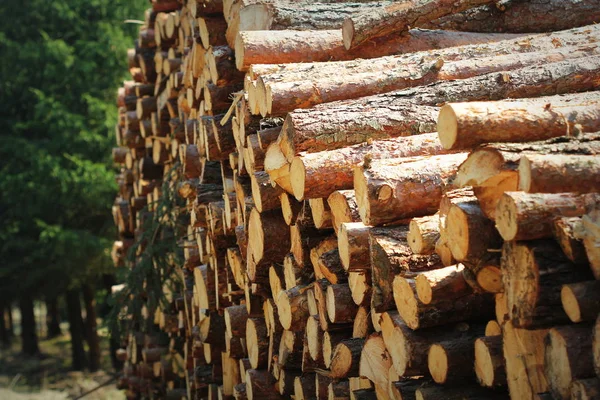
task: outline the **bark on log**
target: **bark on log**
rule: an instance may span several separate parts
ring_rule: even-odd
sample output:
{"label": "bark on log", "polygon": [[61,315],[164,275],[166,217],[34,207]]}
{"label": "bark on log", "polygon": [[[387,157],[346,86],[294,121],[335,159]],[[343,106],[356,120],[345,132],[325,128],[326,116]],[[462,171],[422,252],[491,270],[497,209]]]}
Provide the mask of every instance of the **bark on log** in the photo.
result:
{"label": "bark on log", "polygon": [[442,0],[429,0],[425,1],[413,1],[397,4],[383,5],[375,9],[358,12],[348,18],[343,22],[342,31],[345,49],[352,49],[374,38],[386,36],[395,33],[403,33],[414,27],[437,19],[446,15],[454,14],[490,2],[489,0],[465,0],[450,2],[446,2]]}
{"label": "bark on log", "polygon": [[502,265],[504,288],[511,321],[515,327],[530,328],[541,327],[570,321],[561,306],[560,297],[561,285],[592,279],[590,271],[572,264],[562,253],[552,241],[539,240],[528,242],[505,242],[502,252]]}
{"label": "bark on log", "polygon": [[598,398],[600,395],[600,378],[589,378],[587,379],[583,379],[577,380],[572,382],[571,389],[571,399],[576,400],[592,400]]}
{"label": "bark on log", "polygon": [[364,271],[369,269],[370,256],[369,249],[369,232],[371,228],[365,225],[361,222],[348,222],[342,223],[338,235],[338,247],[342,264],[347,271]]}
{"label": "bark on log", "polygon": [[475,341],[475,372],[478,380],[481,386],[493,388],[499,386],[504,386],[507,384],[506,377],[506,368],[503,353],[502,335],[490,336],[479,338]]}
{"label": "bark on log", "polygon": [[461,264],[456,265],[424,272],[417,274],[415,281],[417,295],[420,301],[426,304],[434,303],[451,298],[456,298],[471,294],[473,291],[465,279],[463,275],[465,267]]}
{"label": "bark on log", "polygon": [[548,156],[544,156],[532,154],[526,154],[521,159],[519,166],[519,189],[531,193],[556,193],[572,191],[576,193],[598,191],[600,190],[600,161],[597,156],[558,155]]}
{"label": "bark on log", "polygon": [[564,311],[573,323],[578,323],[584,321],[594,321],[600,312],[600,281],[592,281],[582,282],[563,285],[561,291],[561,300]]}
{"label": "bark on log", "polygon": [[471,148],[479,144],[494,142],[527,142],[568,135],[575,130],[582,132],[594,132],[600,130],[600,125],[598,121],[600,114],[600,108],[597,102],[600,96],[590,95],[586,93],[569,95],[564,99],[559,96],[553,96],[527,101],[509,101],[454,103],[443,106],[439,114],[437,129],[443,148],[450,149]]}
{"label": "bark on log", "polygon": [[555,399],[569,399],[571,394],[570,390],[572,382],[578,379],[595,377],[592,350],[592,338],[590,335],[591,325],[587,324],[579,324],[577,325],[557,327],[550,329],[545,339],[545,362],[544,360],[545,373],[548,380],[550,391]]}
{"label": "bark on log", "polygon": [[558,242],[566,257],[576,264],[583,264],[588,262],[587,256],[583,242],[583,239],[580,234],[583,230],[582,219],[578,217],[571,218],[563,217],[564,218],[559,218],[554,221],[554,236],[556,241]]}
{"label": "bark on log", "polygon": [[354,174],[354,185],[361,218],[364,223],[375,226],[400,220],[404,218],[428,215],[436,212],[442,195],[449,187],[458,167],[468,156],[464,153],[435,156],[374,161],[361,167],[355,167]]}
{"label": "bark on log", "polygon": [[[289,233],[289,229],[280,212],[276,210],[260,213],[254,208],[250,215],[248,233],[249,237],[248,254],[257,264],[261,262],[277,262],[283,259],[289,250],[291,244]],[[279,243],[279,246],[273,246],[272,243]]]}
{"label": "bark on log", "polygon": [[326,298],[326,307],[329,320],[333,323],[348,323],[354,320],[358,311],[358,307],[352,300],[351,292],[348,284],[333,284],[327,287]]}
{"label": "bark on log", "polygon": [[330,367],[331,373],[331,377],[335,379],[358,376],[361,354],[365,341],[365,340],[361,338],[345,339],[336,345],[332,357]]}
{"label": "bark on log", "polygon": [[597,210],[593,210],[582,217],[584,244],[589,264],[595,278],[600,280],[600,216]]}
{"label": "bark on log", "polygon": [[409,225],[409,231],[407,237],[408,243],[412,251],[416,254],[428,255],[435,253],[435,246],[440,237],[440,231],[439,224],[440,222],[439,213],[433,214],[435,215],[416,218],[412,219]]}
{"label": "bark on log", "polygon": [[309,203],[313,221],[317,229],[324,229],[331,228],[333,224],[332,217],[332,211],[327,199],[319,198],[315,198],[313,199],[309,199]]}
{"label": "bark on log", "polygon": [[474,342],[476,338],[472,336],[466,336],[456,340],[442,341],[432,344],[428,353],[428,363],[429,371],[434,381],[439,384],[448,384],[464,382],[473,378],[474,372],[472,368],[467,368],[464,366],[469,366],[474,364],[475,357]]}
{"label": "bark on log", "polygon": [[331,212],[332,225],[335,232],[338,233],[341,225],[346,222],[356,222],[360,220],[360,216],[358,210],[358,206],[356,203],[356,198],[354,190],[336,190],[327,197],[327,203]]}
{"label": "bark on log", "polygon": [[275,388],[275,381],[272,375],[268,371],[264,370],[250,369],[246,371],[246,384],[248,400],[256,399],[277,400],[283,398]]}

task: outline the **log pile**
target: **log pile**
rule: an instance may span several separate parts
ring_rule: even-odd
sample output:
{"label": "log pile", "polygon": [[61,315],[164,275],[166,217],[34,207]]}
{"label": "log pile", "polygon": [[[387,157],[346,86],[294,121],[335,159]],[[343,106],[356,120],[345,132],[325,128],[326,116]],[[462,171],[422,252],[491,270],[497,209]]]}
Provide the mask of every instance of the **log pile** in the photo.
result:
{"label": "log pile", "polygon": [[[591,24],[600,9],[595,0],[550,1],[535,27],[523,16],[536,10],[535,2],[505,2],[477,1],[348,1],[152,0],[135,47],[127,53],[131,78],[118,91],[119,118],[113,160],[121,166],[113,215],[120,235],[111,252],[116,265],[141,269],[126,255],[135,243],[139,256],[168,235],[175,236],[180,247],[164,278],[166,300],[157,305],[142,297],[145,319],[128,324],[127,337],[117,355],[126,362],[120,384],[129,398],[202,399],[593,399],[600,394],[600,294],[600,163],[600,27]],[[144,231],[144,221],[157,215],[176,221],[174,230],[159,235]],[[163,216],[164,200],[174,191],[182,204]],[[477,23],[476,14],[494,18],[494,27],[486,29]]]}

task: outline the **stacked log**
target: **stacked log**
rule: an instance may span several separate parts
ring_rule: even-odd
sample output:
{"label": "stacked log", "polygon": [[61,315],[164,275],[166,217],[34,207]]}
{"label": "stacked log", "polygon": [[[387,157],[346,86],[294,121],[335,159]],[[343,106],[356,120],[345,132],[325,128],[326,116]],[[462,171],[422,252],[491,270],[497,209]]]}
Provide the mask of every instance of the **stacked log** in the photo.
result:
{"label": "stacked log", "polygon": [[119,120],[113,160],[121,166],[113,215],[120,235],[111,252],[116,265],[142,271],[138,258],[166,237],[147,230],[144,220],[174,221],[168,233],[180,246],[167,259],[168,268],[160,270],[166,301],[154,302],[151,282],[145,277],[141,320],[134,320],[133,310],[123,310],[127,336],[119,353],[126,363],[121,384],[129,398],[322,399],[596,398],[600,387],[600,307],[597,280],[600,276],[600,95],[600,31],[582,11],[595,1],[574,2],[579,14],[533,35],[524,20],[518,29],[502,20],[504,34],[421,29],[456,24],[460,15],[489,8],[491,1],[411,1],[407,2],[343,1],[153,0],[135,47],[127,53],[132,78],[118,92]]}

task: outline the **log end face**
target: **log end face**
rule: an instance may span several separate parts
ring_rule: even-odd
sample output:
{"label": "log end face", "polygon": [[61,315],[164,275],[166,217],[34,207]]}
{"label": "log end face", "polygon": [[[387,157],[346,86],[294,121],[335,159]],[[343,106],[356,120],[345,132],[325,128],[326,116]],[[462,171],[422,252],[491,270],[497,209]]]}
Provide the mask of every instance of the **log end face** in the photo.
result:
{"label": "log end face", "polygon": [[457,138],[458,128],[456,115],[453,109],[451,103],[443,106],[440,110],[438,118],[437,126],[438,134],[440,141],[442,145],[445,149],[450,149],[455,148],[457,142]]}
{"label": "log end face", "polygon": [[408,280],[398,275],[395,278],[393,282],[393,295],[396,306],[402,318],[408,327],[412,329],[418,329],[419,325],[418,310],[418,301],[415,293]]}
{"label": "log end face", "polygon": [[350,50],[351,49],[355,31],[354,28],[354,23],[351,18],[348,18],[343,22],[342,27],[342,37],[344,46],[346,50]]}
{"label": "log end face", "polygon": [[244,65],[244,43],[243,32],[239,32],[236,38],[234,48],[235,60],[236,68],[241,71],[247,70]]}
{"label": "log end face", "polygon": [[446,224],[446,236],[452,239],[447,242],[454,258],[458,261],[462,261],[466,259],[469,251],[469,244],[470,240],[469,225],[468,219],[464,212],[460,207],[453,205],[448,213]]}
{"label": "log end face", "polygon": [[331,374],[333,378],[343,378],[347,376],[349,369],[352,364],[352,355],[350,349],[343,343],[338,344],[333,352],[330,365]]}
{"label": "log end face", "polygon": [[350,251],[348,239],[348,228],[347,223],[341,223],[338,232],[338,249],[342,265],[347,272],[350,265]]}
{"label": "log end face", "polygon": [[582,321],[581,312],[577,298],[572,289],[569,285],[564,285],[561,290],[561,301],[565,312],[569,318],[573,323],[577,323]]}
{"label": "log end face", "polygon": [[420,300],[425,304],[430,304],[432,300],[433,295],[431,286],[425,275],[418,275],[415,281],[416,285],[417,294]]}
{"label": "log end face", "polygon": [[295,157],[292,162],[290,166],[290,178],[293,194],[298,201],[302,201],[305,196],[305,180],[306,174],[305,167],[303,163],[301,158]]}
{"label": "log end face", "polygon": [[354,180],[355,196],[357,205],[359,209],[359,214],[363,223],[366,225],[370,225],[370,206],[368,194],[368,186],[366,174],[362,166],[357,166],[354,170]]}
{"label": "log end face", "polygon": [[520,160],[518,170],[519,176],[518,180],[518,184],[519,190],[526,192],[530,192],[532,188],[531,187],[531,163],[529,159],[524,155]]}
{"label": "log end face", "polygon": [[516,204],[511,196],[505,193],[500,199],[496,206],[495,217],[496,228],[504,240],[507,241],[515,240],[518,233],[517,213],[518,213]]}
{"label": "log end face", "polygon": [[443,384],[447,381],[448,367],[448,361],[446,352],[443,346],[439,344],[435,344],[430,347],[428,355],[428,365],[430,373],[434,381],[439,384]]}
{"label": "log end face", "polygon": [[292,313],[290,300],[288,295],[286,291],[281,291],[277,297],[276,303],[277,305],[280,323],[285,330],[289,330],[291,326],[292,320]]}
{"label": "log end face", "polygon": [[485,387],[492,387],[494,384],[494,367],[491,355],[490,354],[488,348],[483,340],[479,339],[475,340],[475,372],[478,379],[481,385]]}
{"label": "log end face", "polygon": [[568,345],[559,331],[555,329],[551,329],[548,333],[545,339],[545,345],[544,368],[549,385],[554,398],[564,399],[568,399],[570,395],[570,386],[573,379],[570,365],[571,365],[567,350]]}

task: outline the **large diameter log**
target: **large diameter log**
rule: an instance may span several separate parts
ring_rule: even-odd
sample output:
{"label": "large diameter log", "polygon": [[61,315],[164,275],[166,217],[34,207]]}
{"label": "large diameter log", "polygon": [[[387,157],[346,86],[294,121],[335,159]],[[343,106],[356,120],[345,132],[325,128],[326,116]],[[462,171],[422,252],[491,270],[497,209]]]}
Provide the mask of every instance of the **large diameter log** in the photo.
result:
{"label": "large diameter log", "polygon": [[[582,104],[576,100],[579,95],[575,95],[571,106],[567,106],[563,103],[554,104],[550,101],[533,101],[511,102],[507,101],[485,102],[454,103],[443,106],[439,115],[437,129],[442,145],[447,149],[471,148],[479,144],[494,142],[525,142],[548,139],[554,137],[567,135],[578,125],[578,129],[583,132],[594,132],[600,130],[600,123],[597,122],[600,115],[600,108],[597,103],[587,104]],[[580,96],[589,101],[589,97],[584,94]]]}
{"label": "large diameter log", "polygon": [[343,43],[346,49],[354,48],[374,38],[386,36],[398,32],[404,32],[420,24],[426,23],[447,15],[457,13],[479,5],[489,3],[489,0],[462,0],[449,3],[443,0],[429,0],[425,1],[413,1],[397,4],[392,4],[354,14],[345,20],[342,26]]}
{"label": "large diameter log", "polygon": [[475,354],[474,367],[477,378],[480,384],[485,387],[506,386],[506,368],[503,353],[502,335],[490,336],[479,338],[475,341]]}
{"label": "large diameter log", "polygon": [[579,267],[570,262],[562,253],[557,245],[552,241],[537,240],[528,242],[505,242],[502,252],[501,267],[507,305],[511,321],[515,327],[530,328],[541,327],[570,321],[562,308],[560,292],[562,285],[592,279],[591,272],[586,268]]}
{"label": "large diameter log", "polygon": [[[527,154],[521,160],[519,166],[519,190],[534,193],[549,193],[572,192],[578,193],[600,191],[600,161],[598,156],[569,155],[560,155],[544,156],[532,154]],[[597,109],[600,110],[600,104]]]}
{"label": "large diameter log", "polygon": [[561,291],[561,300],[564,311],[573,323],[578,323],[584,321],[594,321],[600,312],[600,281],[595,280],[593,281],[581,282],[563,285]]}
{"label": "large diameter log", "polygon": [[456,265],[424,272],[417,274],[415,281],[417,297],[425,304],[430,304],[448,298],[453,298],[460,297],[471,294],[473,290],[466,281],[463,275],[465,268],[462,264]]}
{"label": "large diameter log", "polygon": [[501,7],[495,4],[485,5],[454,14],[445,16],[433,21],[428,22],[424,26],[432,28],[474,32],[546,32],[572,28],[592,24],[598,21],[600,14],[599,9],[600,3],[596,0],[585,1],[571,0],[550,0],[542,3],[534,2],[514,2],[502,3]]}
{"label": "large diameter log", "polygon": [[[336,190],[351,189],[353,182],[353,167],[362,162],[367,158],[372,160],[431,155],[445,153],[434,133],[369,142],[333,150],[300,154],[293,159],[290,166],[290,178],[294,195],[297,199],[323,197],[327,197]],[[288,146],[294,148],[287,151],[291,155],[299,149],[286,141],[290,137],[282,136],[281,147]],[[327,141],[327,146],[336,146],[335,142]],[[391,136],[393,132],[386,130],[387,134]],[[311,152],[316,148],[311,145]],[[302,141],[303,146],[309,143]],[[364,142],[364,138],[358,141]],[[338,146],[344,144],[339,142]],[[353,140],[356,135],[352,135]]]}
{"label": "large diameter log", "polygon": [[468,156],[464,153],[452,154],[419,158],[415,160],[407,159],[373,161],[368,165],[354,168],[354,185],[361,218],[364,223],[370,225],[379,225],[396,221],[405,218],[433,214],[437,210],[443,192],[449,187],[458,167]]}
{"label": "large diameter log", "polygon": [[552,237],[554,220],[559,217],[573,217],[585,214],[585,196],[571,193],[548,194],[542,193],[506,192],[501,198],[496,208],[496,226],[500,234],[505,241],[518,240],[529,240]]}
{"label": "large diameter log", "polygon": [[571,385],[574,380],[595,377],[592,350],[591,324],[579,324],[575,325],[551,328],[545,339],[545,360],[544,365],[550,388],[551,393],[555,399],[569,399]]}
{"label": "large diameter log", "polygon": [[412,29],[404,35],[392,35],[368,41],[348,52],[343,45],[341,30],[316,30],[299,31],[295,30],[271,31],[245,31],[238,34],[235,45],[235,56],[237,68],[243,71],[247,70],[252,64],[261,64],[268,63],[273,64],[349,60],[360,58],[366,59],[390,55],[479,43],[485,43],[509,38],[510,34],[483,34],[479,33],[436,30]]}
{"label": "large diameter log", "polygon": [[394,301],[399,312],[406,325],[412,329],[419,329],[468,320],[487,320],[494,312],[494,303],[492,294],[482,293],[473,293],[469,295],[444,301],[443,298],[438,302],[427,305],[421,302],[417,297],[415,290],[416,285],[412,279],[407,279],[399,275],[394,278],[393,289]]}

